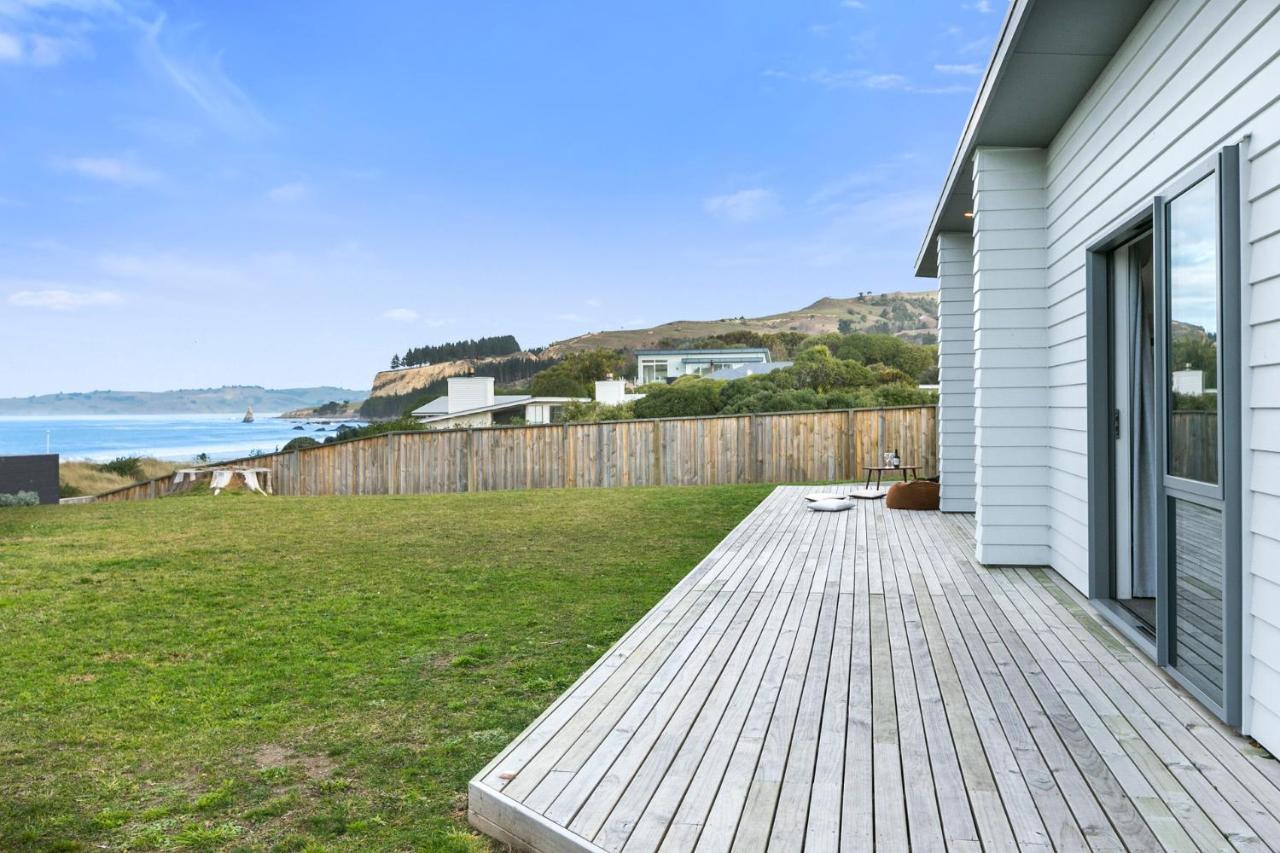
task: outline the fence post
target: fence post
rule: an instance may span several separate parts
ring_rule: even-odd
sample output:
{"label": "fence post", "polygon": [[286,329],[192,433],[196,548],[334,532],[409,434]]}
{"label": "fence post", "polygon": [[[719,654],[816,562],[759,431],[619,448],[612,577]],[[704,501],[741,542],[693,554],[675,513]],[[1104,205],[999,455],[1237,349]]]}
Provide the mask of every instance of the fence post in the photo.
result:
{"label": "fence post", "polygon": [[473,439],[474,430],[469,427],[466,430],[466,464],[465,468],[467,480],[467,492],[477,491],[474,480],[475,465],[474,464]]}
{"label": "fence post", "polygon": [[842,470],[839,478],[846,481],[852,481],[854,477],[853,466],[854,449],[853,445],[855,430],[854,411],[851,409],[846,411],[845,424],[845,434],[840,446],[844,456]]}
{"label": "fence post", "polygon": [[663,485],[663,462],[661,421],[654,420],[651,427],[652,461],[652,485]]}
{"label": "fence post", "polygon": [[748,445],[749,459],[748,482],[759,483],[763,481],[763,458],[759,433],[760,427],[760,422],[757,414],[753,413],[749,415]]}
{"label": "fence post", "polygon": [[397,491],[394,482],[396,475],[396,466],[394,462],[394,453],[393,449],[396,438],[394,433],[387,433],[384,454],[384,475],[386,487],[386,495],[395,494]]}
{"label": "fence post", "polygon": [[570,430],[569,424],[564,423],[560,424],[562,449],[561,454],[563,473],[563,487],[567,488],[575,485],[576,471],[575,456],[571,447]]}

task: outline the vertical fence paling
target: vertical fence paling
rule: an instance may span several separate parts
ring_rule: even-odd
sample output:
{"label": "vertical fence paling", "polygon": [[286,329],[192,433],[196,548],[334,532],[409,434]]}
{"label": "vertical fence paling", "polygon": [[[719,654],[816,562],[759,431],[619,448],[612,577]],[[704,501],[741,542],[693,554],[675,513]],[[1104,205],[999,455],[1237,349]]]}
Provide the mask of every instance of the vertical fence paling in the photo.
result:
{"label": "vertical fence paling", "polygon": [[[860,479],[865,464],[880,464],[881,453],[897,449],[905,462],[917,464],[926,477],[937,472],[936,408],[920,407],[779,413],[395,433],[237,461],[270,470],[275,494],[297,496],[373,494],[415,494],[541,488],[803,482]],[[139,500],[163,496],[168,490],[167,479],[144,482],[98,496],[99,501]]]}

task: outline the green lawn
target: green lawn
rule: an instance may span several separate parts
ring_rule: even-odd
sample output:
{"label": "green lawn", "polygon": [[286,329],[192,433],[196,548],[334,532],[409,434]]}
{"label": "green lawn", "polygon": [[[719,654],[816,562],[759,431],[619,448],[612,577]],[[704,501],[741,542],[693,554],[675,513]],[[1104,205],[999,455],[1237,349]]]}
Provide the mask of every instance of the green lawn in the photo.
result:
{"label": "green lawn", "polygon": [[447,496],[289,499],[238,495],[181,497],[143,503],[0,510],[0,849],[486,849],[465,825],[465,783],[754,507],[772,487],[742,487],[515,492]]}

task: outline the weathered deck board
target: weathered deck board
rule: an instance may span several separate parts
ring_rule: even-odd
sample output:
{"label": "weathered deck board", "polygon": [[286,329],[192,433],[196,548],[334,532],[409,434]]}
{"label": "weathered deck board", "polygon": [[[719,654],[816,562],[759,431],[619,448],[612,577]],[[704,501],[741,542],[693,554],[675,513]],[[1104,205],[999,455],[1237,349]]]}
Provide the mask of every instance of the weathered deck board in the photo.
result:
{"label": "weathered deck board", "polygon": [[983,567],[973,559],[972,517],[887,510],[877,501],[836,516],[804,509],[804,487],[780,487],[470,784],[472,825],[508,844],[537,851],[836,850],[1280,849],[1280,765],[1222,725],[1097,617],[1083,598],[1046,570]]}

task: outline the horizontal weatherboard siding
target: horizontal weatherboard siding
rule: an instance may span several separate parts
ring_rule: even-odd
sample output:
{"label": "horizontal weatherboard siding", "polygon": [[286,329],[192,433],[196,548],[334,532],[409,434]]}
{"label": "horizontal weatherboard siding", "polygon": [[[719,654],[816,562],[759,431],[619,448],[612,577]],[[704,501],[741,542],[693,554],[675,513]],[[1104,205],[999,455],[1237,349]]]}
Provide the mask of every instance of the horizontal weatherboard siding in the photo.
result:
{"label": "horizontal weatherboard siding", "polygon": [[[1244,216],[1244,395],[1248,425],[1243,461],[1249,497],[1244,521],[1248,578],[1246,609],[1246,727],[1273,750],[1280,748],[1280,573],[1271,568],[1280,556],[1280,426],[1280,52],[1280,7],[1272,0],[1156,0],[1047,149],[1045,164],[1044,324],[1040,334],[1025,332],[1028,347],[1046,347],[1045,440],[1047,531],[1043,541],[1054,567],[1079,586],[1087,574],[1085,326],[1085,249],[1150,202],[1156,193],[1228,144],[1242,144]],[[1017,228],[1016,213],[1001,219],[1000,229]],[[1018,264],[989,264],[992,273]],[[993,235],[992,245],[1005,245],[1007,237]],[[1016,288],[1016,274],[1010,271],[1006,285]]]}

